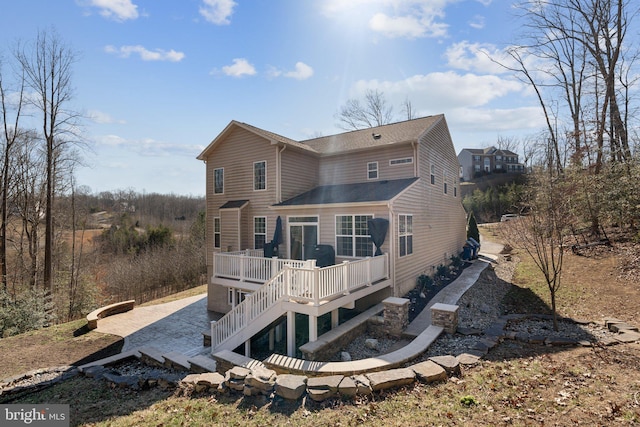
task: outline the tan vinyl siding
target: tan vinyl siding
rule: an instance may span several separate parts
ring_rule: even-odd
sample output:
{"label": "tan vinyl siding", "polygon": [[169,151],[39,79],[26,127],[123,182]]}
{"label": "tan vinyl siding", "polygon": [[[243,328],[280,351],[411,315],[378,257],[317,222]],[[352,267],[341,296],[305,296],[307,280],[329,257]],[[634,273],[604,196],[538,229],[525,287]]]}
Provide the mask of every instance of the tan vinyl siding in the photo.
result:
{"label": "tan vinyl siding", "polygon": [[[319,217],[318,232],[318,243],[330,245],[335,249],[336,245],[336,215],[372,215],[376,218],[384,218],[389,219],[389,214],[386,206],[380,205],[367,205],[356,207],[334,207],[327,205],[326,207],[303,209],[288,210],[281,213],[282,218],[287,220],[283,222],[283,234],[288,243],[289,225],[289,218],[294,217],[311,217],[315,216]],[[290,249],[287,242],[280,247],[283,256],[289,257],[290,253]],[[390,250],[388,235],[382,247],[383,252],[388,253]],[[337,263],[346,260],[351,260],[355,258],[341,258],[336,258]]]}
{"label": "tan vinyl siding", "polygon": [[412,144],[398,144],[391,147],[386,147],[364,151],[360,151],[353,153],[343,153],[339,155],[323,157],[321,161],[320,170],[320,185],[342,184],[364,182],[368,180],[367,171],[367,164],[370,162],[378,162],[378,180],[387,180],[414,177],[414,163],[410,163],[398,165],[390,165],[389,160],[414,156]]}
{"label": "tan vinyl siding", "polygon": [[[419,151],[421,178],[416,185],[401,195],[393,204],[395,229],[394,234],[397,241],[397,214],[413,214],[413,254],[402,258],[396,254],[395,262],[396,296],[402,295],[415,286],[415,279],[420,274],[432,275],[436,267],[441,264],[449,264],[451,255],[459,255],[466,239],[466,217],[459,194],[458,173],[458,161],[444,120],[442,118],[426,136],[421,139]],[[430,184],[430,164],[435,165],[435,185]],[[443,177],[446,169],[449,184],[448,193],[444,194]],[[458,187],[458,196],[454,197],[454,187]]]}
{"label": "tan vinyl siding", "polygon": [[[278,148],[265,139],[241,128],[236,128],[231,130],[225,139],[219,143],[206,159],[207,199],[207,262],[209,274],[211,273],[213,242],[213,218],[217,216],[221,217],[221,251],[253,248],[253,216],[268,216],[267,241],[271,240],[276,218],[269,207],[276,202],[277,165],[276,158]],[[267,161],[266,176],[267,190],[254,191],[253,178],[254,162]],[[216,168],[224,168],[224,194],[213,194],[213,175]],[[231,200],[249,200],[249,204],[243,209],[238,223],[237,210],[219,210],[220,206]],[[238,242],[238,233],[241,229],[239,246]]]}
{"label": "tan vinyl siding", "polygon": [[319,161],[318,158],[300,151],[287,148],[282,152],[281,159],[282,164],[281,169],[281,182],[282,194],[280,202],[298,195],[317,186],[318,180]]}

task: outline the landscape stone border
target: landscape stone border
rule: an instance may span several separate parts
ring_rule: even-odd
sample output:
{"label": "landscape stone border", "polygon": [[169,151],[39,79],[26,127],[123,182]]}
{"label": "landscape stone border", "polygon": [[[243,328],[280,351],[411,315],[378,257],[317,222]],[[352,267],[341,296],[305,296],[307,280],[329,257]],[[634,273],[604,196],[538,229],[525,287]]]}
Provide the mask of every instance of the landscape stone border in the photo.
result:
{"label": "landscape stone border", "polygon": [[[619,319],[605,318],[605,327],[614,334],[613,338],[596,341],[590,341],[556,338],[504,331],[509,321],[530,318],[549,320],[549,315],[534,315],[511,314],[502,316],[483,331],[459,329],[458,334],[480,334],[484,337],[466,352],[456,356],[450,355],[435,356],[407,367],[399,367],[351,375],[310,376],[286,373],[279,373],[266,367],[262,362],[236,354],[224,363],[219,363],[217,369],[225,372],[203,372],[200,366],[192,366],[198,373],[188,373],[184,364],[177,364],[168,359],[163,359],[158,351],[151,348],[141,348],[76,368],[68,366],[36,370],[4,380],[0,385],[0,401],[7,402],[23,394],[37,391],[72,377],[80,373],[88,377],[106,381],[113,387],[128,388],[136,390],[157,387],[166,389],[179,388],[181,393],[188,395],[195,393],[228,393],[239,392],[246,396],[261,396],[268,399],[279,398],[296,401],[306,396],[317,403],[334,397],[348,399],[357,396],[366,396],[376,392],[410,385],[417,381],[428,384],[445,380],[462,374],[462,367],[475,365],[493,348],[505,339],[552,346],[580,345],[585,346],[610,345],[640,341],[639,329]],[[109,367],[135,358],[150,368],[136,375],[122,375]],[[574,321],[562,317],[562,321]]]}

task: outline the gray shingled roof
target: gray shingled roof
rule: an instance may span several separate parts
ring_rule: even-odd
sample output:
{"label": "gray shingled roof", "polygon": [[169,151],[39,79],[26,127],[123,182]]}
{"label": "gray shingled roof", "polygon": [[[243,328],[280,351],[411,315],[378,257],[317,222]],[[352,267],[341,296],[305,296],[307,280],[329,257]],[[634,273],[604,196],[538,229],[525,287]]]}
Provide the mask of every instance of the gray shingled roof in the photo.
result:
{"label": "gray shingled roof", "polygon": [[340,203],[351,203],[385,201],[390,200],[419,179],[415,177],[411,178],[392,180],[374,181],[362,183],[320,186],[304,193],[275,205],[276,207],[283,206],[322,205]]}
{"label": "gray shingled roof", "polygon": [[234,200],[230,201],[227,201],[224,205],[220,206],[219,210],[220,209],[237,209],[242,207],[250,201],[248,200]]}
{"label": "gray shingled roof", "polygon": [[352,131],[324,137],[301,141],[301,143],[310,146],[316,151],[323,154],[329,154],[406,142],[415,141],[427,130],[445,116],[441,114],[376,127]]}
{"label": "gray shingled roof", "polygon": [[242,122],[234,121],[230,122],[222,133],[217,136],[201,153],[197,158],[203,160],[209,152],[223,136],[226,132],[235,126],[239,126],[268,140],[274,141],[317,154],[334,154],[349,151],[415,141],[426,131],[439,121],[445,116],[441,114],[369,128],[301,141],[297,141],[283,136]]}

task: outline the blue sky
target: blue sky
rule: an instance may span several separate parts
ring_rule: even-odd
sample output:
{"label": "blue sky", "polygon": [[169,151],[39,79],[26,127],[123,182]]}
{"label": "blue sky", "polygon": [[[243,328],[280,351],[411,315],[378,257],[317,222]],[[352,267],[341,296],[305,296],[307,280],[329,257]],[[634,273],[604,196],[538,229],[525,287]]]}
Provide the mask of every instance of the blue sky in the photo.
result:
{"label": "blue sky", "polygon": [[77,182],[95,192],[130,188],[137,191],[199,195],[205,195],[204,164],[195,157],[232,120],[242,121],[297,140],[341,132],[334,115],[348,98],[360,98],[369,88],[382,91],[400,120],[402,102],[408,97],[419,116],[445,113],[456,149],[491,146],[499,136],[527,136],[543,127],[537,102],[528,89],[487,58],[486,52],[499,59],[504,48],[513,42],[518,25],[509,0],[59,0],[24,0],[4,2],[0,22],[2,33],[0,48],[6,57],[15,41],[33,39],[39,29],[54,28],[65,42],[79,54],[73,73],[75,92],[73,107],[85,115],[83,130],[89,149],[84,155],[87,166],[77,171]]}

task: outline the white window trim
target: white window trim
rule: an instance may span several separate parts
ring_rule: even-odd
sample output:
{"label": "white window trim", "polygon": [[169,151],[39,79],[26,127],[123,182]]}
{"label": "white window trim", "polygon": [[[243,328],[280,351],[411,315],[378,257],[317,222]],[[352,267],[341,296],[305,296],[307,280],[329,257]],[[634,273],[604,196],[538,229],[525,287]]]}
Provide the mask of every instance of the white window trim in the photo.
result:
{"label": "white window trim", "polygon": [[[213,237],[214,235],[213,242],[214,248],[218,249],[221,248],[221,218],[219,217],[214,217],[213,220]],[[219,237],[219,246],[216,246],[215,241],[216,243],[216,235],[220,236]],[[216,220],[217,220],[219,227],[220,231],[216,231]]]}
{"label": "white window trim", "polygon": [[407,164],[413,164],[413,157],[404,157],[406,158],[401,158],[393,159],[389,160],[389,165],[391,166],[395,166]]}
{"label": "white window trim", "polygon": [[[258,161],[253,163],[253,191],[266,191],[267,189],[267,162],[268,161],[264,160],[262,161]],[[258,164],[262,164],[260,163],[264,163],[264,188],[260,189],[261,188],[256,188],[256,173],[255,166]]]}
{"label": "white window trim", "polygon": [[[265,216],[254,216],[253,219],[253,243],[254,249],[258,249],[255,247],[256,237],[258,235],[264,235],[265,239],[265,245],[267,242],[267,238],[268,232],[267,227],[268,229],[267,217]],[[260,218],[264,219],[265,229],[264,233],[256,233],[256,219],[257,219]]]}
{"label": "white window trim", "polygon": [[[336,252],[336,257],[343,257],[361,259],[363,259],[367,257],[355,256],[356,250],[356,237],[363,237],[363,235],[355,235],[355,216],[363,216],[370,217],[371,219],[375,218],[375,215],[370,213],[365,213],[363,214],[336,214],[334,217],[334,231],[335,241],[334,241]],[[353,224],[352,234],[349,235],[337,234],[337,217],[352,217],[352,226]],[[351,255],[346,255],[338,254],[338,237],[351,237],[352,241],[352,251]],[[371,240],[371,249],[372,257],[375,252],[374,243]]]}
{"label": "white window trim", "polygon": [[[398,214],[398,256],[403,258],[411,255],[414,253],[413,246],[413,236],[415,235],[413,231],[413,214]],[[402,237],[406,237],[407,235],[412,237],[411,253],[406,253],[402,256],[400,250],[401,246],[400,242]],[[412,228],[410,233],[406,231],[402,234],[400,230],[401,217],[411,217]],[[406,225],[406,218],[405,223]],[[406,250],[406,245],[405,248]]]}
{"label": "white window trim", "polygon": [[[224,180],[224,167],[219,167],[221,168],[215,168],[213,172],[214,176],[213,177],[213,193],[219,195],[224,194],[224,189],[225,185]],[[223,171],[222,172],[222,191],[217,193],[216,188],[216,172],[219,170]]]}
{"label": "white window trim", "polygon": [[[379,166],[377,161],[373,162],[368,162],[367,165],[367,179],[370,180],[374,180],[379,178]],[[375,172],[375,177],[371,177],[370,173]],[[370,165],[375,165],[375,169],[370,169]]]}

